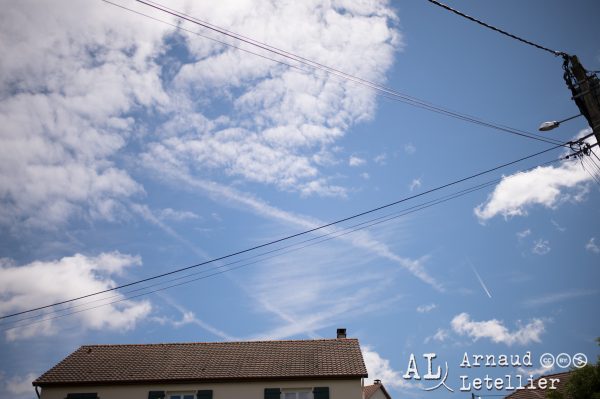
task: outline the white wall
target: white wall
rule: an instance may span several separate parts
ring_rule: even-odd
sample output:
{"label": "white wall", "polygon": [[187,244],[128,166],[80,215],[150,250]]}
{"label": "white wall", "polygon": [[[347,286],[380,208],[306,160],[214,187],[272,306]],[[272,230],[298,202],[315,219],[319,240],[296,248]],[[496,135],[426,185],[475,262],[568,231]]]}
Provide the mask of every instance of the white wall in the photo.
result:
{"label": "white wall", "polygon": [[382,393],[381,389],[378,389],[371,397],[370,399],[387,399],[387,398],[383,392]]}
{"label": "white wall", "polygon": [[193,384],[149,385],[116,385],[94,386],[50,387],[41,389],[41,399],[65,399],[68,393],[74,393],[97,392],[99,399],[148,399],[148,391],[183,392],[194,392],[198,390],[213,389],[213,399],[264,399],[264,388],[299,388],[330,387],[330,399],[362,399],[361,379],[352,380],[321,380],[261,382],[237,383]]}

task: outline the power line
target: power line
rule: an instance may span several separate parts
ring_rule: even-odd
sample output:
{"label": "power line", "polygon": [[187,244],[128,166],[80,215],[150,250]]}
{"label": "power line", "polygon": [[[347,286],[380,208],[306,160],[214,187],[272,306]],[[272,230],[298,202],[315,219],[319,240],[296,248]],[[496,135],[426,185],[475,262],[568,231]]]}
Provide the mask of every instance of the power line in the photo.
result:
{"label": "power line", "polygon": [[[0,324],[0,327],[11,326],[0,330],[5,331],[27,326],[95,309],[103,306],[107,306],[168,289],[201,280],[230,271],[235,270],[255,264],[259,262],[297,251],[374,226],[430,207],[490,186],[500,181],[501,178],[472,187],[447,196],[408,208],[402,211],[366,221],[339,231],[329,233],[257,255],[249,258],[236,261],[176,278],[138,288],[124,292],[127,293],[137,292],[176,281],[184,280],[186,281],[123,298],[118,294],[71,306],[66,309],[56,310],[49,314],[55,314],[94,303],[116,298],[121,299],[76,311],[64,313],[57,316],[45,317],[32,323],[20,323],[23,321],[48,316],[48,313],[22,318],[14,322]],[[276,254],[269,256],[231,268],[224,269],[230,265],[263,256],[270,253]],[[220,271],[192,279],[186,280],[191,277],[215,270]],[[298,245],[312,241],[312,243],[298,247]],[[289,248],[293,248],[283,252],[279,251]]]}
{"label": "power line", "polygon": [[[559,141],[539,135],[485,120],[469,115],[438,106],[369,80],[358,77],[340,70],[281,49],[247,37],[198,19],[192,16],[151,1],[135,0],[140,3],[160,11],[239,41],[291,60],[314,70],[320,70],[339,78],[368,87],[380,96],[460,120],[501,131],[554,145],[558,145]],[[306,72],[306,70],[296,65],[295,66],[278,59],[274,59],[210,37],[184,29],[170,23],[107,0],[101,0],[107,3],[166,24],[174,27],[220,43],[233,48]]]}
{"label": "power line", "polygon": [[600,186],[600,179],[593,170],[591,172],[585,165],[591,166],[589,165],[587,158],[584,158],[584,156],[581,156],[580,161],[582,167],[590,176],[594,182]]}
{"label": "power line", "polygon": [[489,173],[554,150],[563,145],[557,145],[555,146],[501,165],[467,176],[408,197],[404,198],[346,217],[306,230],[242,250],[238,251],[219,257],[192,265],[142,279],[125,284],[88,294],[66,300],[6,315],[0,316],[0,320],[68,303],[124,288],[171,275],[212,263],[223,260],[282,242],[317,231],[385,209],[405,202],[443,189]]}
{"label": "power line", "polygon": [[[318,236],[261,253],[247,258],[234,261],[208,269],[206,269],[179,277],[167,280],[123,292],[126,294],[142,291],[154,287],[177,281],[184,280],[194,276],[215,270],[223,269],[228,266],[258,258],[262,258],[252,262],[247,263],[240,267],[244,267],[262,261],[293,252],[337,238],[393,220],[398,218],[465,195],[490,186],[496,184],[503,179],[499,178],[447,195],[394,212],[361,222],[348,227]],[[75,305],[72,305],[68,308],[51,312],[58,313],[94,303],[121,297],[121,293],[110,296],[97,299]],[[17,324],[20,327],[25,325],[19,323],[23,321],[37,318],[49,314],[35,315],[21,318],[14,322],[4,323],[0,323],[0,327]],[[103,305],[111,304],[133,298],[133,296]],[[559,161],[559,159],[546,162],[536,167]],[[192,279],[181,284],[196,281],[199,279]],[[145,292],[147,294],[162,290],[162,289]],[[225,271],[236,270],[238,267],[225,270]],[[280,252],[289,248],[294,248],[288,251]],[[177,284],[164,289],[182,285]],[[310,242],[314,243],[297,247]],[[274,254],[274,255],[266,257],[264,256]],[[95,309],[95,307],[89,309]]]}
{"label": "power line", "polygon": [[502,34],[521,42],[545,51],[550,53],[556,56],[561,56],[566,54],[561,51],[556,51],[535,43],[515,35],[496,27],[488,24],[473,17],[454,9],[447,5],[436,0],[425,0],[431,3],[441,7],[445,9],[480,25]]}
{"label": "power line", "polygon": [[[6,331],[37,324],[76,314],[125,301],[194,282],[252,265],[262,261],[301,250],[337,238],[384,223],[398,218],[466,195],[498,183],[503,179],[498,178],[426,202],[415,205],[405,209],[375,218],[347,227],[342,230],[328,233],[269,251],[245,259],[232,262],[195,273],[128,291],[124,293],[138,292],[161,285],[180,280],[185,281],[118,299],[113,301],[71,312],[69,310],[96,302],[119,297],[121,295],[115,295],[72,306],[63,311],[68,312],[52,316],[63,310],[54,311],[50,315],[44,314],[26,317],[11,323],[1,323],[0,327],[11,326],[0,331]],[[558,159],[551,160],[527,169],[522,172],[526,172],[542,166],[558,162],[567,158],[563,157]],[[258,257],[262,258],[230,268],[225,268],[236,263],[250,260]],[[216,270],[220,271],[199,277],[188,279],[194,276]],[[28,323],[20,323],[23,321],[41,317],[50,316]],[[285,248],[290,250],[282,252]],[[272,256],[262,257],[269,254]]]}
{"label": "power line", "polygon": [[[552,144],[558,144],[558,141],[538,135],[525,132],[505,126],[484,121],[469,115],[461,113],[440,107],[376,83],[372,81],[355,76],[337,69],[309,59],[296,54],[234,32],[165,6],[157,2],[150,0],[135,0],[138,2],[177,17],[243,42],[314,68],[319,69],[351,81],[371,87],[369,88],[394,96],[390,99],[399,99],[403,102],[438,113],[510,133],[546,142]],[[383,96],[387,98],[391,97]]]}
{"label": "power line", "polygon": [[594,156],[597,160],[598,158],[599,163],[600,161],[600,159],[597,154],[593,151],[590,152],[594,155]]}

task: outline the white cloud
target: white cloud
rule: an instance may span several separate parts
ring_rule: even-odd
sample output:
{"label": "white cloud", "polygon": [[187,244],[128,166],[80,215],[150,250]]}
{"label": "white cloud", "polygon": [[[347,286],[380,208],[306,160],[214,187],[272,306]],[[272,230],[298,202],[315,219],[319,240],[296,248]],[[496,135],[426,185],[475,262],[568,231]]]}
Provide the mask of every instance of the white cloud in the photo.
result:
{"label": "white cloud", "polygon": [[538,368],[529,368],[519,367],[515,370],[524,377],[528,377],[530,375],[536,376],[541,375],[549,374],[555,369],[555,365],[553,363],[552,367],[547,367],[541,366]]}
{"label": "white cloud", "polygon": [[[395,253],[385,242],[374,237],[366,230],[339,237],[335,240],[329,241],[326,247],[317,246],[303,249],[301,255],[281,257],[259,263],[253,267],[253,277],[240,282],[239,286],[258,304],[258,309],[275,315],[284,322],[257,334],[252,338],[263,339],[279,339],[302,334],[315,334],[314,331],[331,326],[336,320],[340,322],[372,310],[390,306],[397,298],[375,295],[369,284],[390,279],[372,270],[367,271],[364,263],[374,258],[381,258],[392,262],[386,266],[389,273],[394,271],[388,267],[400,266],[435,289],[442,291],[443,287],[437,280],[428,274],[425,268],[427,256],[416,259],[405,258]],[[320,220],[279,209],[250,194],[210,181],[206,181],[181,173],[176,169],[170,169],[168,163],[159,162],[157,165],[173,184],[201,192],[221,204],[243,209],[266,218],[304,229],[310,229],[323,224]],[[337,232],[336,228],[328,228],[317,234]],[[346,298],[343,302],[338,301],[340,297]],[[236,273],[229,278],[236,279]]]}
{"label": "white cloud", "polygon": [[448,338],[449,334],[447,330],[443,329],[438,329],[434,335],[426,337],[424,341],[425,344],[427,344],[433,340],[440,342],[443,342]]}
{"label": "white cloud", "polygon": [[544,255],[550,252],[551,249],[549,241],[541,238],[535,241],[534,240],[534,244],[531,250],[534,254],[540,255]]}
{"label": "white cloud", "polygon": [[559,223],[552,219],[551,218],[551,222],[554,227],[559,231],[561,232],[565,232],[566,230],[566,228],[561,226]]}
{"label": "white cloud", "polygon": [[32,397],[34,394],[34,388],[31,383],[39,376],[34,373],[30,373],[24,376],[14,376],[6,380],[5,385],[7,391],[17,396],[21,395],[30,394]]}
{"label": "white cloud", "polygon": [[[127,211],[124,203],[145,190],[126,170],[123,153],[141,146],[151,156],[157,151],[179,161],[182,167],[207,175],[257,182],[304,195],[346,196],[346,189],[332,183],[323,168],[332,161],[335,144],[350,126],[373,117],[377,100],[372,90],[320,73],[298,71],[187,33],[173,34],[174,28],[101,2],[74,3],[64,0],[50,4],[25,1],[8,3],[0,17],[0,36],[12,38],[1,42],[0,79],[0,223],[13,227],[58,228],[73,218],[119,220]],[[351,1],[302,3],[258,2],[221,2],[218,8],[206,2],[176,2],[170,5],[225,27],[253,34],[257,39],[374,81],[383,81],[397,50],[402,47],[401,35],[391,27],[395,16],[385,0],[357,4]],[[164,60],[171,45],[167,37],[187,47],[194,61],[182,65],[180,60]],[[144,123],[144,113],[166,121],[157,127]],[[140,4],[127,5],[159,18],[167,17]]]}
{"label": "white cloud", "polygon": [[519,239],[523,239],[531,235],[531,231],[529,228],[517,233],[516,234]]}
{"label": "white cloud", "polygon": [[461,313],[453,318],[451,322],[451,326],[454,332],[461,335],[466,335],[476,341],[483,338],[489,339],[495,343],[503,343],[510,346],[514,344],[525,345],[534,342],[541,342],[540,336],[545,330],[544,322],[540,319],[533,319],[532,321],[512,332],[507,329],[503,324],[503,322],[495,319],[484,321],[472,321],[467,313]]}
{"label": "white cloud", "polygon": [[164,220],[180,221],[194,219],[199,219],[199,216],[193,212],[189,211],[185,211],[175,210],[171,208],[166,208],[159,210],[158,215],[159,219]]}
{"label": "white cloud", "polygon": [[353,155],[349,158],[348,165],[352,167],[355,167],[364,165],[366,162],[366,160],[364,159]]}
{"label": "white cloud", "polygon": [[[141,264],[141,258],[115,252],[111,252],[92,257],[79,254],[53,261],[37,261],[19,266],[5,258],[0,260],[0,314],[9,314],[48,304],[62,301],[94,292],[105,290],[116,285],[110,276],[123,274],[127,268]],[[148,315],[152,308],[148,301],[137,301],[125,300],[121,302],[78,313],[56,321],[48,319],[39,323],[27,325],[6,330],[6,339],[11,340],[23,339],[41,335],[56,335],[65,325],[77,325],[85,329],[122,331],[133,328],[136,323]],[[123,295],[117,292],[112,292],[110,302],[124,299]],[[101,301],[91,302],[99,298],[90,298],[90,308],[107,302]],[[47,311],[40,312],[47,317],[55,316]],[[37,319],[24,321],[23,324],[34,323]],[[83,306],[74,310],[84,309],[89,306]],[[88,302],[84,301],[75,304]]]}
{"label": "white cloud", "polygon": [[364,172],[360,174],[361,177],[366,180],[370,179],[370,177],[369,173],[365,172]]}
{"label": "white cloud", "polygon": [[[527,209],[535,205],[541,205],[548,208],[554,208],[564,201],[582,202],[589,187],[583,183],[589,182],[592,178],[582,167],[578,161],[568,160],[562,162],[557,166],[538,167],[528,172],[520,172],[504,177],[485,202],[476,207],[473,211],[479,220],[483,222],[500,214],[505,218],[527,215]],[[586,132],[582,131],[580,136]]]}
{"label": "white cloud", "polygon": [[577,290],[575,291],[569,291],[552,293],[547,295],[527,300],[524,303],[524,305],[530,307],[541,306],[560,302],[581,297],[595,295],[599,292],[595,290]]}
{"label": "white cloud", "polygon": [[146,205],[130,203],[128,208],[133,212],[148,222],[156,226],[164,232],[177,240],[187,247],[191,251],[201,258],[208,259],[210,258],[207,253],[200,248],[197,244],[193,244],[178,233],[176,231],[160,218],[160,211],[158,216]]}
{"label": "white cloud", "polygon": [[[182,172],[178,164],[171,166],[172,158],[166,158],[153,158],[153,163],[147,158],[147,166],[159,171],[168,180],[173,183],[183,183],[189,189],[198,190],[219,203],[245,209],[258,215],[306,229],[311,229],[326,223],[314,218],[289,212],[271,205],[249,193],[243,192],[216,182],[199,179]],[[398,265],[438,291],[444,291],[443,285],[427,272],[425,264],[429,258],[427,255],[414,259],[401,256],[394,252],[388,244],[376,239],[367,231],[358,231],[352,234],[340,236],[338,240],[349,243],[355,248],[388,260]],[[333,228],[323,229],[320,233],[331,233],[337,231]]]}
{"label": "white cloud", "polygon": [[161,325],[168,324],[176,328],[180,328],[189,325],[193,325],[201,328],[222,340],[229,341],[235,341],[240,339],[233,336],[198,318],[195,313],[186,308],[164,294],[162,296],[165,301],[181,313],[181,319],[178,320],[167,317],[160,317],[156,316],[151,319]]}
{"label": "white cloud", "polygon": [[139,106],[150,107],[165,103],[166,98],[161,86],[157,66],[149,60],[164,31],[161,27],[152,29],[145,23],[132,23],[131,16],[99,2],[87,4],[56,1],[51,4],[23,1],[7,4],[0,18],[0,36],[12,38],[1,42],[0,49],[3,55],[0,65],[0,158],[0,223],[15,227],[56,228],[73,217],[95,218],[113,220],[119,217],[124,199],[143,192],[143,188],[124,170],[117,165],[114,158],[124,146],[135,125],[133,119],[124,115]]}
{"label": "white cloud", "polygon": [[596,254],[600,253],[600,249],[598,246],[595,241],[595,237],[591,237],[585,246],[586,250],[587,250]]}
{"label": "white cloud", "polygon": [[387,162],[387,155],[386,153],[382,153],[378,155],[372,160],[377,164],[380,165],[385,165]]}
{"label": "white cloud", "polygon": [[409,186],[409,188],[411,192],[421,187],[422,183],[420,178],[416,179],[413,179]]}
{"label": "white cloud", "polygon": [[[393,305],[399,298],[386,294],[385,286],[391,284],[388,273],[391,269],[382,267],[375,269],[368,268],[370,256],[365,256],[357,261],[357,252],[341,242],[333,242],[326,247],[317,246],[303,249],[299,252],[264,260],[254,266],[253,275],[240,281],[239,286],[255,301],[257,312],[273,314],[277,317],[273,324],[254,335],[252,339],[281,339],[304,334],[314,335],[318,331],[326,328],[330,330],[336,325],[372,312],[381,311]],[[381,282],[387,274],[389,279],[376,292],[370,287],[377,282]]]}
{"label": "white cloud", "polygon": [[365,379],[365,385],[372,384],[374,379],[380,379],[383,385],[397,389],[414,387],[415,386],[407,383],[402,377],[402,373],[394,369],[391,365],[389,360],[384,358],[377,352],[367,345],[362,345],[362,352],[369,378]]}
{"label": "white cloud", "polygon": [[[162,136],[146,150],[150,158],[158,155],[171,158],[193,173],[222,178],[237,178],[274,186],[281,190],[297,192],[303,195],[346,196],[346,189],[332,183],[323,167],[336,162],[333,155],[335,144],[350,126],[373,117],[377,100],[373,92],[356,84],[322,73],[302,72],[226,47],[194,47],[204,39],[191,36],[185,43],[198,61],[184,65],[175,76],[171,90],[179,96],[175,116],[158,128]],[[309,3],[247,2],[248,6],[212,7],[207,3],[193,3],[190,13],[239,32],[253,32],[252,37],[325,64],[334,65],[343,71],[381,82],[393,61],[394,51],[402,46],[399,33],[393,30],[390,22],[395,18],[386,1],[363,2],[359,8],[351,1],[337,2],[334,6],[327,2],[314,1]],[[203,114],[197,102],[219,105],[235,112],[210,118]],[[354,156],[348,161],[352,167],[364,163],[363,159]],[[361,61],[352,55],[362,53]]]}
{"label": "white cloud", "polygon": [[421,305],[416,308],[417,312],[422,313],[427,313],[437,308],[437,305],[433,303],[425,305]]}
{"label": "white cloud", "polygon": [[407,144],[405,144],[404,149],[405,152],[410,155],[414,154],[416,152],[416,148],[413,144],[409,143]]}

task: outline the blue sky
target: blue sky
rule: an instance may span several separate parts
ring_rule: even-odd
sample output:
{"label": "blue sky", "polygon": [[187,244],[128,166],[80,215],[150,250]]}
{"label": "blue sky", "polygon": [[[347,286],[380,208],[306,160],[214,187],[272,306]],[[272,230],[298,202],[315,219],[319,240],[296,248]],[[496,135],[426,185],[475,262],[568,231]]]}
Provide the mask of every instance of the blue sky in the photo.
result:
{"label": "blue sky", "polygon": [[[324,73],[299,71],[96,0],[83,2],[4,2],[0,26],[0,138],[0,314],[8,314],[94,292],[242,250],[385,204],[548,148],[548,144],[467,123],[375,95],[369,88]],[[48,311],[12,330],[14,319],[3,321],[0,343],[0,397],[33,398],[30,381],[83,343],[136,343],[333,337],[338,326],[360,339],[371,378],[380,378],[396,397],[465,397],[402,379],[412,352],[424,366],[422,354],[434,352],[449,365],[448,384],[458,389],[462,354],[532,354],[533,367],[468,371],[469,377],[540,374],[539,358],[543,353],[597,356],[599,282],[600,277],[599,188],[578,162],[563,162],[520,173],[566,153],[558,149],[534,159],[326,230],[190,271],[202,279],[145,296],[119,291],[65,312],[97,307],[62,318]],[[340,1],[266,2],[251,1],[169,2],[169,6],[203,20],[449,109],[534,133],[542,121],[566,118],[578,113],[562,78],[562,59],[485,29],[426,2]],[[587,69],[600,70],[596,1],[510,1],[496,2],[449,2],[455,7],[530,40],[578,56]],[[319,242],[305,240],[410,207],[504,175],[502,183],[350,234]],[[117,0],[119,4],[190,30],[255,52],[259,50],[180,21],[129,0]],[[546,135],[564,142],[587,132],[585,120],[578,117]],[[242,266],[212,277],[209,268]],[[281,251],[254,257],[276,247]]]}

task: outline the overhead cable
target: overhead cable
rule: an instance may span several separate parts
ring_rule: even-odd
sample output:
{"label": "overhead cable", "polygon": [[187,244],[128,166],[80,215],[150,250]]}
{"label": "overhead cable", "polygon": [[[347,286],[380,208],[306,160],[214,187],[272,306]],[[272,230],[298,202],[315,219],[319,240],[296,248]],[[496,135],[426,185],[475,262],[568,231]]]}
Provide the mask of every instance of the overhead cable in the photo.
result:
{"label": "overhead cable", "polygon": [[561,147],[562,145],[555,146],[501,165],[473,174],[416,194],[358,213],[309,229],[258,245],[209,260],[192,265],[131,282],[77,297],[5,315],[0,316],[0,320],[68,303],[124,288],[196,268],[208,264],[223,260],[282,242],[311,233],[382,210],[443,189],[486,174],[546,153]]}
{"label": "overhead cable", "polygon": [[[331,232],[259,254],[252,257],[231,262],[193,273],[124,292],[125,294],[141,292],[137,294],[123,297],[119,294],[93,300],[49,313],[25,317],[13,322],[0,324],[0,331],[7,331],[48,321],[119,303],[168,289],[180,286],[246,267],[263,261],[294,252],[362,230],[429,208],[483,189],[499,183],[504,178],[498,178],[468,188],[391,213]],[[524,173],[539,167],[562,161],[567,157],[551,160],[522,171]],[[99,302],[108,300],[118,298],[109,302],[73,311],[73,309]],[[179,282],[150,290],[148,289],[170,283],[178,281]],[[28,323],[21,322],[32,319],[39,319]],[[232,267],[227,267],[238,263],[243,263]],[[204,274],[198,278],[194,276]]]}
{"label": "overhead cable", "polygon": [[[366,79],[361,78],[326,65],[236,33],[181,12],[152,1],[135,0],[140,3],[180,19],[210,30],[230,38],[247,44],[295,62],[313,70],[321,70],[332,76],[365,86],[375,91],[377,95],[460,120],[519,136],[551,144],[559,144],[557,140],[504,125],[484,120],[480,118],[441,107]],[[107,3],[166,24],[174,27],[220,43],[227,46],[267,59],[274,62],[306,72],[310,72],[297,65],[293,65],[289,63],[247,50],[229,43],[214,39],[148,15],[108,0],[101,0]]]}
{"label": "overhead cable", "polygon": [[552,54],[556,56],[561,56],[567,54],[561,51],[556,51],[528,40],[515,35],[470,16],[436,0],[425,0],[431,3],[441,7],[445,9],[480,25],[502,34],[516,40]]}

